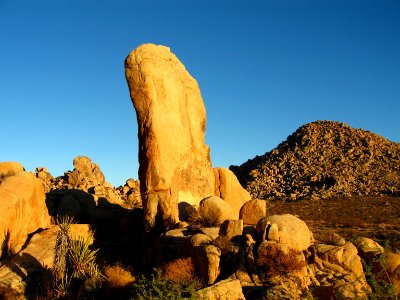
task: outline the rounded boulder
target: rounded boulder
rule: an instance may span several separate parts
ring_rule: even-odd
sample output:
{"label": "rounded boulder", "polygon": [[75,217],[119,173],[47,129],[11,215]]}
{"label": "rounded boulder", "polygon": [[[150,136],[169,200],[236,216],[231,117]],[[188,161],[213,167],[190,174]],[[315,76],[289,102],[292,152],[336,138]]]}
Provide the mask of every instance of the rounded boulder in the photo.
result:
{"label": "rounded boulder", "polygon": [[265,240],[274,241],[281,244],[285,244],[289,247],[297,251],[302,251],[306,249],[310,246],[312,236],[310,231],[308,227],[305,222],[298,218],[290,214],[284,214],[282,215],[274,215],[262,218],[257,224],[257,228],[258,234],[261,239],[261,241]]}

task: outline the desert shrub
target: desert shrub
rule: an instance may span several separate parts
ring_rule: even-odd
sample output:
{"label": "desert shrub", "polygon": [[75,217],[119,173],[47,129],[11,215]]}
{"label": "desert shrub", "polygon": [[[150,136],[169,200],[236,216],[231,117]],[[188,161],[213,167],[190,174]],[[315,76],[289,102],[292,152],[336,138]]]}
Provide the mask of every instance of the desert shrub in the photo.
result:
{"label": "desert shrub", "polygon": [[362,263],[366,279],[372,290],[372,292],[369,296],[369,299],[397,299],[397,293],[394,285],[390,278],[387,268],[386,260],[384,255],[377,256],[369,262],[368,262],[362,258]]}
{"label": "desert shrub", "polygon": [[195,274],[195,267],[192,258],[182,258],[171,261],[164,265],[163,270],[163,274],[165,278],[174,283],[179,284],[194,284],[196,288],[200,288],[200,282]]}
{"label": "desert shrub", "polygon": [[10,171],[6,173],[0,173],[0,185],[6,178],[16,175],[16,172]]}
{"label": "desert shrub", "polygon": [[118,264],[114,265],[105,267],[103,271],[106,281],[106,283],[109,287],[118,289],[119,288],[125,288],[132,285],[135,281],[135,279],[129,271],[122,266]]}
{"label": "desert shrub", "polygon": [[219,211],[215,210],[202,211],[195,207],[190,207],[187,209],[188,219],[189,223],[203,227],[215,227],[220,225],[221,214]]}
{"label": "desert shrub", "polygon": [[161,270],[157,269],[154,274],[149,277],[142,276],[134,285],[135,299],[162,300],[169,300],[192,299],[196,299],[195,295],[196,291],[195,283],[190,283],[174,282],[170,280],[163,276]]}
{"label": "desert shrub", "polygon": [[262,251],[258,256],[256,260],[257,269],[261,276],[265,278],[271,278],[277,276],[282,276],[289,273],[293,272],[298,271],[305,267],[305,261],[301,259],[299,253],[294,250],[289,248],[287,252],[282,250],[282,249],[274,244],[271,244],[267,251]]}

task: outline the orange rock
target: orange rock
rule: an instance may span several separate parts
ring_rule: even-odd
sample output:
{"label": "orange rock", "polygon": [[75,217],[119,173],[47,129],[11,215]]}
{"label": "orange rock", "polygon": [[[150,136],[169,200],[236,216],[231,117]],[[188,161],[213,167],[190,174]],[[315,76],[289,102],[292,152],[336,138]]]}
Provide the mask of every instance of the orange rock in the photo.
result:
{"label": "orange rock", "polygon": [[41,182],[33,174],[26,172],[21,172],[13,176],[9,177],[4,180],[0,186],[0,241],[4,242],[6,239],[6,243],[11,251],[19,251],[29,234],[34,232],[40,228],[47,228],[50,224],[50,218],[45,201],[45,194]]}
{"label": "orange rock", "polygon": [[155,224],[156,216],[159,212],[165,228],[179,221],[178,214],[178,202],[185,202],[197,205],[202,198],[214,195],[214,177],[209,154],[209,148],[205,143],[206,110],[196,81],[187,71],[184,66],[168,47],[146,44],[136,48],[125,60],[125,73],[130,91],[130,95],[137,114],[139,145],[139,176],[147,229],[151,229]]}

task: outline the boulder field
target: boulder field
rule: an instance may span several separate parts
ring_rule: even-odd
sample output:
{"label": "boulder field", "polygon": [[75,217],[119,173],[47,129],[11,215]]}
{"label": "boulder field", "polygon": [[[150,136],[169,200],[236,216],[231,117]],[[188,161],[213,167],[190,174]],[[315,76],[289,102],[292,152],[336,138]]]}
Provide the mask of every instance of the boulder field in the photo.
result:
{"label": "boulder field", "polygon": [[400,196],[400,144],[388,140],[381,136],[366,130],[353,128],[343,123],[330,121],[316,121],[302,126],[274,149],[260,156],[256,156],[239,166],[230,166],[231,169],[254,198],[267,199],[287,199],[291,200],[308,199],[317,199],[335,197],[368,196]]}

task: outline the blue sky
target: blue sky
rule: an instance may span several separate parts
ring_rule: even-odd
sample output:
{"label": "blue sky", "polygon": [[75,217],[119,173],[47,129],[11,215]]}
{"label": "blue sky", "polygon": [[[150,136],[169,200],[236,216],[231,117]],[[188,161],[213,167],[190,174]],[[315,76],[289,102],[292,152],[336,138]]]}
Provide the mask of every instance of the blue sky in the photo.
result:
{"label": "blue sky", "polygon": [[339,0],[291,1],[280,0],[248,1],[131,1],[79,0],[35,1],[0,0],[0,102],[1,134],[0,161],[20,161],[29,172],[43,165],[56,177],[73,168],[72,161],[76,155],[86,155],[99,164],[108,181],[118,186],[131,177],[138,178],[138,149],[136,115],[130,100],[124,74],[124,58],[138,45],[149,42],[169,46],[199,83],[207,111],[206,142],[210,146],[213,165],[228,167],[271,150],[301,125],[317,120],[342,121],[353,127],[369,130],[400,143],[400,1]]}

